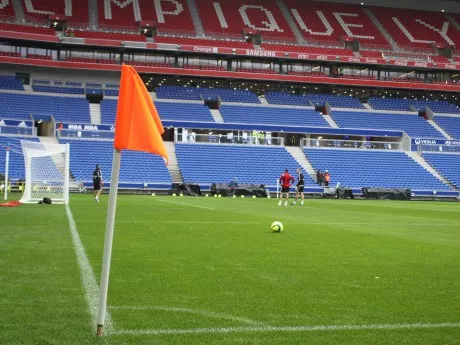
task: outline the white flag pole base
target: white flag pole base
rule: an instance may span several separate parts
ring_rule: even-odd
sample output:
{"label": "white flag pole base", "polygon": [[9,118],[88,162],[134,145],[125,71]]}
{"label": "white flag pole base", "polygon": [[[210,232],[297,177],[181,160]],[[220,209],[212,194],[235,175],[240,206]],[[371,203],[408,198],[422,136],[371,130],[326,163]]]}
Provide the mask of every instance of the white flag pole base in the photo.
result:
{"label": "white flag pole base", "polygon": [[103,336],[103,329],[105,322],[106,311],[110,269],[113,239],[115,220],[118,187],[121,158],[121,151],[114,149],[112,166],[112,170],[110,190],[107,218],[102,269],[101,275],[100,290],[99,303],[97,319],[97,336]]}

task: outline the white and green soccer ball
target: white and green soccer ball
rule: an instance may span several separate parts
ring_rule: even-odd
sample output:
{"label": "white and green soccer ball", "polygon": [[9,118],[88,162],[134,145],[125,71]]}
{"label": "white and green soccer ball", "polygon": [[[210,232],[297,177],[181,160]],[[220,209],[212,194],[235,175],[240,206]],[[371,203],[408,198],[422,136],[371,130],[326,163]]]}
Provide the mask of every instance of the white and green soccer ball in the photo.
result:
{"label": "white and green soccer ball", "polygon": [[284,227],[282,223],[278,221],[276,221],[271,224],[271,228],[273,232],[282,232]]}

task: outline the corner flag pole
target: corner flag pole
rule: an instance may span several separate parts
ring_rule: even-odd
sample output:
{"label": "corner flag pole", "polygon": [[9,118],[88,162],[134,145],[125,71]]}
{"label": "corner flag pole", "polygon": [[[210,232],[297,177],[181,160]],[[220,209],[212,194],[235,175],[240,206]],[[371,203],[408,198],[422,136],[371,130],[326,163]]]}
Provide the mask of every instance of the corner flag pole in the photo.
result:
{"label": "corner flag pole", "polygon": [[4,186],[4,200],[7,200],[8,194],[8,188],[9,170],[9,163],[10,149],[7,145],[6,149],[5,166]]}
{"label": "corner flag pole", "polygon": [[121,158],[121,150],[114,149],[112,166],[112,170],[107,218],[105,238],[103,259],[100,286],[100,291],[98,312],[97,319],[97,336],[103,336],[103,329],[105,322],[108,290],[111,259],[113,239],[116,210],[117,195],[118,191],[119,177]]}

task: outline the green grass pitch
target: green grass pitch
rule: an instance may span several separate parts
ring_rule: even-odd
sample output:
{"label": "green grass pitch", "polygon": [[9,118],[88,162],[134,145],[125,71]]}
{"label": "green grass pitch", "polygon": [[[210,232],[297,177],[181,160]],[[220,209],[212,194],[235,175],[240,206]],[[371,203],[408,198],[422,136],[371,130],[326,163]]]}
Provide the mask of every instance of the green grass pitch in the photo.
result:
{"label": "green grass pitch", "polygon": [[[97,285],[81,278],[92,274],[80,269],[65,208],[59,205],[26,205],[16,208],[0,208],[0,344],[188,344],[325,344],[417,344],[460,344],[460,216],[458,203],[406,202],[343,200],[306,200],[304,206],[279,207],[274,199],[246,199],[149,196],[119,196],[108,302],[112,324],[105,337],[96,338],[88,301],[95,298],[89,291]],[[71,195],[70,208],[89,263],[98,285],[100,276],[108,196],[104,194],[97,205],[90,195]],[[284,223],[284,233],[272,233],[269,226],[275,219]]]}

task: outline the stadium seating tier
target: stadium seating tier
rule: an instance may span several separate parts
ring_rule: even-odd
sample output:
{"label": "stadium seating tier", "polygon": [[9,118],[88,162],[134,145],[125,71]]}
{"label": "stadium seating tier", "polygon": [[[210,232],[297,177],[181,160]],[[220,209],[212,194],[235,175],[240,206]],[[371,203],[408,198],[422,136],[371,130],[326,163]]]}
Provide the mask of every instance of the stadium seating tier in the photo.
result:
{"label": "stadium seating tier", "polygon": [[456,154],[429,153],[423,153],[423,157],[427,160],[429,164],[433,167],[444,177],[454,184],[458,188],[460,188],[460,155]]}
{"label": "stadium seating tier", "polygon": [[455,139],[460,140],[460,117],[459,117],[458,117],[436,116],[434,119],[436,123],[437,123],[450,135]]}
{"label": "stadium seating tier", "polygon": [[331,176],[331,185],[334,186],[338,183],[345,187],[374,187],[397,188],[408,188],[421,190],[425,189],[432,190],[447,190],[450,188],[437,179],[403,152],[393,151],[340,150],[307,148],[303,151],[314,168],[323,171],[328,170]]}

